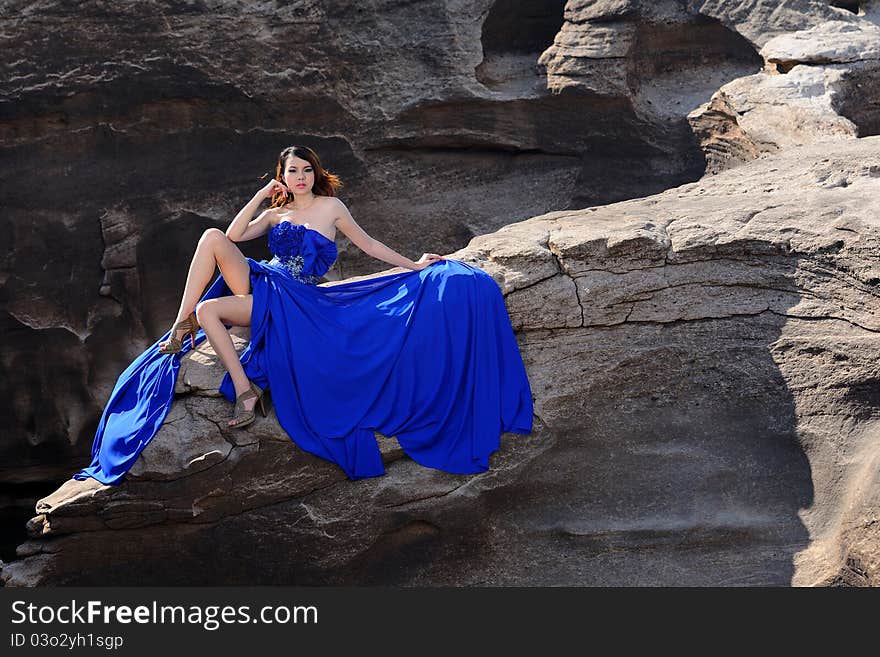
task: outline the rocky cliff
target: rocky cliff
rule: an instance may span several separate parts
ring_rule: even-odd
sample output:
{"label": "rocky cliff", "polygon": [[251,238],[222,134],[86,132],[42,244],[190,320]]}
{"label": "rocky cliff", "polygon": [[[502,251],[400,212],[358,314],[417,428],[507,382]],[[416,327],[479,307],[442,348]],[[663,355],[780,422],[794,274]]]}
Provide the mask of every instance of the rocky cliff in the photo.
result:
{"label": "rocky cliff", "polygon": [[467,248],[449,255],[489,270],[504,291],[535,395],[535,432],[529,436],[506,435],[488,473],[475,476],[450,475],[419,466],[404,456],[392,437],[380,437],[388,474],[352,483],[333,465],[299,451],[270,417],[237,434],[221,425],[230,405],[216,394],[222,371],[207,346],[187,358],[178,381],[179,400],[125,484],[116,488],[77,483],[44,502],[30,525],[31,538],[1,574],[12,585],[163,582],[210,583],[521,585],[608,584],[720,585],[878,583],[878,456],[880,324],[880,222],[873,201],[880,192],[880,136],[791,149],[654,196],[579,210],[548,213],[474,239]]}
{"label": "rocky cliff", "polygon": [[[177,408],[125,487],[64,489],[29,523],[31,536],[2,574],[9,584],[164,580],[201,582],[600,583],[877,583],[871,421],[877,396],[872,337],[877,264],[871,193],[876,193],[880,3],[795,0],[776,7],[757,2],[590,0],[533,4],[514,0],[326,3],[78,3],[75,17],[67,2],[4,2],[0,99],[0,189],[8,246],[2,266],[4,342],[0,487],[9,518],[85,463],[103,405],[119,372],[169,325],[197,237],[208,226],[226,227],[287,143],[308,143],[347,184],[341,195],[365,230],[413,258],[428,250],[464,258],[492,272],[504,289],[536,395],[535,435],[509,438],[491,473],[470,479],[419,470],[382,436],[390,476],[351,486],[333,468],[303,455],[265,421],[246,437],[225,435],[210,418],[224,412],[211,352],[188,364]],[[370,273],[378,266],[340,238],[340,259],[327,284]],[[214,555],[205,537],[230,545],[230,558]],[[264,244],[243,244],[245,255],[264,257]],[[237,545],[253,562],[230,561]]]}

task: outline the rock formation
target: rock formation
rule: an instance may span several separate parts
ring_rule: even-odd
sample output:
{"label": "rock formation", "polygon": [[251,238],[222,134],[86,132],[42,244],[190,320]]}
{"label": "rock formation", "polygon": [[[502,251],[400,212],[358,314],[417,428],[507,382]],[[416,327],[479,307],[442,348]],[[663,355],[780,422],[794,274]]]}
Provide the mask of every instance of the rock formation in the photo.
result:
{"label": "rock formation", "polygon": [[[78,3],[75,18],[65,2],[5,2],[0,124],[0,193],[9,245],[2,268],[4,347],[0,397],[6,429],[0,441],[3,517],[15,517],[87,460],[96,425],[118,374],[171,324],[195,242],[206,227],[224,227],[256,190],[283,145],[306,142],[346,184],[340,195],[365,230],[413,259],[424,251],[450,254],[488,269],[503,288],[536,395],[535,435],[506,437],[492,472],[472,479],[423,470],[403,456],[392,437],[380,437],[389,476],[351,484],[334,467],[299,452],[271,419],[233,437],[213,420],[227,407],[216,391],[220,371],[207,346],[187,362],[173,415],[121,488],[68,483],[41,505],[3,579],[9,584],[161,582],[228,583],[877,584],[873,441],[876,230],[870,203],[876,194],[880,2],[790,0],[782,4],[709,0],[577,0],[544,2],[439,0],[425,3],[352,2],[238,3]],[[341,236],[339,260],[326,284],[369,274],[378,267]],[[265,257],[264,243],[241,244],[245,256]]]}
{"label": "rock formation", "polygon": [[714,172],[753,158],[760,152],[769,152],[799,144],[880,134],[880,26],[866,20],[861,23],[830,21],[805,30],[773,38],[760,51],[769,67],[766,71],[737,79],[721,87],[711,100],[688,114],[695,132],[699,135],[707,155],[707,171]]}
{"label": "rock formation", "polygon": [[[536,60],[564,21],[562,3],[546,3],[525,33],[514,34],[521,18],[535,13],[523,3],[439,1],[413,5],[370,0],[336,2],[250,3],[245,13],[240,3],[111,3],[46,3],[5,2],[0,123],[1,199],[10,246],[3,264],[2,326],[11,339],[0,377],[0,400],[9,428],[0,439],[4,482],[61,480],[87,454],[101,410],[119,372],[171,325],[197,238],[208,227],[224,228],[256,191],[283,146],[301,141],[317,149],[325,165],[347,183],[339,194],[366,231],[410,257],[462,248],[474,236],[544,212],[657,191],[700,175],[703,158],[685,120],[672,127],[637,121],[625,98],[591,99],[552,93]],[[340,259],[329,280],[367,274],[382,266],[340,237]],[[501,89],[491,81],[500,74],[496,63],[531,56],[531,67],[508,69]],[[266,257],[264,241],[241,244],[245,256]],[[623,185],[620,171],[637,171],[640,176]],[[40,368],[28,367],[32,353],[44,354]]]}
{"label": "rock formation", "polygon": [[300,452],[270,417],[239,433],[225,431],[219,421],[230,405],[215,392],[222,372],[206,347],[189,358],[179,377],[180,398],[128,481],[119,487],[93,487],[32,519],[31,538],[1,573],[8,585],[120,583],[233,583],[457,585],[643,585],[878,584],[878,389],[876,363],[880,354],[880,265],[876,259],[880,228],[873,201],[880,192],[880,136],[794,148],[649,197],[580,210],[551,212],[477,238],[452,256],[489,270],[505,293],[535,395],[535,432],[529,437],[506,435],[488,473],[474,476],[450,475],[419,466],[403,455],[392,437],[381,437],[388,474],[351,483],[335,466]]}

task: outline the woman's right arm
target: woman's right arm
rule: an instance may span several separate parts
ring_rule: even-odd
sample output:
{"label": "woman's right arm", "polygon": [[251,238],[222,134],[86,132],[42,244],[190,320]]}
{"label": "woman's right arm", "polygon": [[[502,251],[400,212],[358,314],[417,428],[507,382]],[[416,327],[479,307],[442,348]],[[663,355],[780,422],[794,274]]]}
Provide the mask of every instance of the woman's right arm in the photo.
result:
{"label": "woman's right arm", "polygon": [[254,214],[266,198],[270,198],[276,189],[282,189],[286,193],[286,187],[276,180],[272,180],[263,188],[257,192],[254,196],[235,217],[227,229],[226,234],[229,239],[234,242],[248,241],[265,234],[271,227],[271,220],[274,215],[274,209],[265,209],[256,220],[250,221]]}

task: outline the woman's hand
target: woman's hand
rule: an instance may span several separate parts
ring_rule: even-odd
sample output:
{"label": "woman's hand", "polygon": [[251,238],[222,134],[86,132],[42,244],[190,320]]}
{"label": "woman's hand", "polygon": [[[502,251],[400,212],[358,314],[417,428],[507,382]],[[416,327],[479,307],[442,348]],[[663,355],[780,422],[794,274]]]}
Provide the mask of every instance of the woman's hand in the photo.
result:
{"label": "woman's hand", "polygon": [[417,270],[421,270],[429,266],[435,262],[445,260],[442,256],[432,253],[424,253],[421,258],[417,261],[415,261],[418,266]]}
{"label": "woman's hand", "polygon": [[265,198],[271,198],[277,191],[281,191],[285,200],[287,199],[290,193],[287,187],[281,182],[275,179],[273,179],[261,189],[259,193]]}

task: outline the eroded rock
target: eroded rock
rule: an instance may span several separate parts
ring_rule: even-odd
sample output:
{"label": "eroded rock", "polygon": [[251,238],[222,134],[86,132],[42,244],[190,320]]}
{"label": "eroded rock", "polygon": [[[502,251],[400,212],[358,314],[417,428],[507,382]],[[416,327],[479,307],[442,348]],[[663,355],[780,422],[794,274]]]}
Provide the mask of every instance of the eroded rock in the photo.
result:
{"label": "eroded rock", "polygon": [[688,117],[707,157],[707,172],[715,172],[751,159],[762,153],[814,142],[866,136],[880,133],[880,110],[876,109],[880,93],[880,27],[866,18],[861,17],[847,21],[829,21],[801,31],[780,35],[769,40],[760,52],[766,64],[762,72],[734,80],[721,87],[710,100],[691,112]]}
{"label": "eroded rock", "polygon": [[[452,256],[490,271],[505,293],[535,397],[535,430],[531,436],[505,435],[487,473],[461,477],[423,468],[402,455],[392,438],[382,438],[387,475],[351,483],[334,465],[300,452],[268,417],[248,428],[234,445],[221,426],[192,425],[209,433],[186,446],[187,433],[165,427],[145,451],[141,478],[55,507],[31,521],[31,538],[1,573],[6,585],[151,583],[485,585],[768,585],[877,585],[879,488],[877,484],[880,332],[880,223],[872,203],[880,191],[880,136],[795,147],[648,198],[539,216],[480,237]],[[198,414],[218,415],[227,404],[198,385],[176,403],[174,422],[200,422]],[[227,456],[210,459],[220,446]]]}

